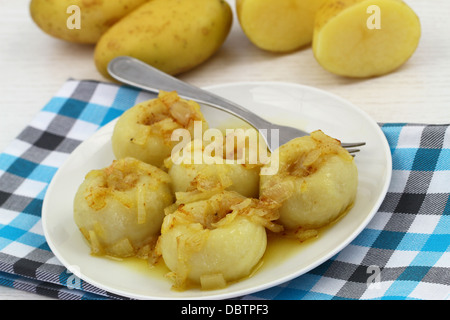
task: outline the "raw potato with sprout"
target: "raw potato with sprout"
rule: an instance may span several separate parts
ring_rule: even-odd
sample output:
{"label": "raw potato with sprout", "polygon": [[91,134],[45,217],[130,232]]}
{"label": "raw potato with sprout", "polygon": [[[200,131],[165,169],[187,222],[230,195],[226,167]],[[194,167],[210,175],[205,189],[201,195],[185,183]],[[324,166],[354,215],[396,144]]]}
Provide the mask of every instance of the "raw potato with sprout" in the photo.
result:
{"label": "raw potato with sprout", "polygon": [[180,290],[186,289],[191,284],[201,285],[202,289],[218,289],[226,286],[228,282],[240,280],[250,275],[260,261],[266,249],[267,243],[266,228],[276,231],[281,229],[272,222],[278,218],[277,206],[254,199],[247,198],[234,192],[225,191],[208,199],[181,205],[172,213],[165,217],[161,230],[161,234],[157,246],[157,251],[162,257],[168,268],[172,271],[171,275],[174,281],[174,288]]}
{"label": "raw potato with sprout", "polygon": [[359,78],[383,75],[395,70],[405,63],[416,50],[421,36],[421,28],[419,18],[407,4],[400,0],[330,0],[321,7],[316,15],[313,42],[313,49],[315,57],[321,66],[327,70],[338,75]]}
{"label": "raw potato with sprout", "polygon": [[93,170],[87,174],[76,194],[74,201],[74,219],[81,232],[90,244],[92,255],[104,255],[116,257],[147,256],[154,246],[160,233],[160,229],[164,216],[164,208],[172,204],[173,200],[170,184],[170,177],[162,170],[132,158],[128,158],[114,161],[110,166],[100,170]]}
{"label": "raw potato with sprout", "polygon": [[275,201],[281,205],[279,222],[288,230],[295,231],[317,229],[330,223],[349,209],[356,197],[358,181],[358,172],[352,156],[341,146],[340,142],[326,135],[321,131],[315,131],[309,136],[297,138],[287,143],[274,152],[272,161],[279,161],[279,172],[275,175],[261,176],[260,196],[262,200]]}
{"label": "raw potato with sprout", "polygon": [[158,98],[140,103],[123,113],[118,120],[115,126],[112,137],[112,145],[114,154],[116,158],[133,157],[140,160],[158,167],[162,166],[165,159],[170,156],[174,146],[180,142],[172,140],[172,134],[175,129],[188,129],[192,137],[194,136],[194,125],[196,121],[201,122],[202,130],[205,130],[208,126],[200,110],[200,106],[195,101],[188,101],[180,98],[176,92],[165,92],[161,91]]}

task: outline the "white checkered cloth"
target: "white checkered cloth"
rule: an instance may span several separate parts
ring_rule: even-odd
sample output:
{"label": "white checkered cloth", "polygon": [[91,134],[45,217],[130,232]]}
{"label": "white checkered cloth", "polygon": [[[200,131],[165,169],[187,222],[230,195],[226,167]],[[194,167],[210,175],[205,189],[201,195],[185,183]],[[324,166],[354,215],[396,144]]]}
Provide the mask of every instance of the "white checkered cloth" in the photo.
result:
{"label": "white checkered cloth", "polygon": [[[382,129],[388,140],[393,154],[393,177],[387,196],[372,221],[353,242],[328,261],[300,277],[278,286],[240,298],[245,299],[282,299],[286,300],[343,299],[413,299],[432,300],[450,299],[450,125],[382,124]],[[71,275],[55,257],[46,243],[41,224],[41,208],[46,189],[54,174],[73,150],[102,126],[112,120],[137,103],[154,97],[154,95],[124,86],[99,82],[69,80],[0,156],[0,284],[19,289],[62,299],[125,299],[81,281],[81,289],[68,289]]]}

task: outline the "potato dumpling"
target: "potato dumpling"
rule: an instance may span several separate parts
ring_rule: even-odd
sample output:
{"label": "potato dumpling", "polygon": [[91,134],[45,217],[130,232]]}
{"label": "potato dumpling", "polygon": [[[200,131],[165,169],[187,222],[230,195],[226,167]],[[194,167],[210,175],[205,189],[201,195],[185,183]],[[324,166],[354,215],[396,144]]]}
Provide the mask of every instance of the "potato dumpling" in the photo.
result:
{"label": "potato dumpling", "polygon": [[89,171],[79,188],[74,199],[74,219],[83,235],[89,242],[92,254],[97,255],[107,255],[117,257],[127,257],[148,254],[150,249],[155,245],[164,216],[164,208],[172,204],[173,200],[170,184],[170,177],[162,170],[132,158],[127,158],[119,160],[115,160],[110,166],[103,169]]}
{"label": "potato dumpling", "polygon": [[[30,5],[30,11],[33,21],[46,33],[57,38],[71,42],[90,44],[95,44],[108,29],[122,18],[144,3],[149,0],[101,0],[31,0]],[[79,18],[79,28],[72,28],[70,24],[74,23],[76,18]],[[71,8],[76,5],[79,9],[79,16]]]}
{"label": "potato dumpling", "polygon": [[174,280],[174,289],[184,289],[191,284],[200,285],[204,289],[217,289],[225,286],[227,282],[239,280],[250,275],[261,259],[266,249],[267,242],[266,225],[269,229],[273,225],[272,221],[278,217],[276,210],[256,199],[245,198],[237,193],[225,191],[208,199],[179,206],[177,210],[165,217],[161,230],[161,234],[157,246],[157,251],[162,257],[167,267],[172,271],[171,275]]}
{"label": "potato dumpling", "polygon": [[[247,197],[259,198],[259,177],[262,164],[259,157],[259,137],[258,132],[254,129],[236,129],[223,138],[223,142],[216,148],[208,148],[214,144],[204,141],[198,141],[194,140],[186,146],[191,151],[187,155],[183,154],[175,163],[172,158],[166,159],[165,165],[172,179],[174,191],[179,194],[184,192],[191,193],[206,192],[216,190],[222,190],[235,191]],[[268,148],[265,144],[260,147]],[[211,152],[211,157],[207,158]]]}
{"label": "potato dumpling", "polygon": [[238,164],[234,163],[230,164],[182,164],[172,164],[168,172],[172,179],[175,192],[188,192],[197,190],[206,192],[209,190],[218,189],[235,191],[247,197],[258,198],[259,194],[259,177],[260,167],[252,166],[247,166],[244,164]]}
{"label": "potato dumpling", "polygon": [[313,51],[316,59],[323,68],[335,74],[348,77],[361,78],[384,75],[395,70],[405,63],[413,54],[418,46],[421,34],[421,28],[419,19],[415,13],[407,4],[400,0],[330,0],[323,5],[316,14],[313,42]]}
{"label": "potato dumpling", "polygon": [[248,39],[259,48],[269,51],[278,52],[289,52],[300,48],[311,43],[313,34],[314,21],[315,13],[326,0],[236,0],[237,15],[241,26]]}
{"label": "potato dumpling", "polygon": [[171,155],[172,148],[180,142],[172,140],[172,134],[175,129],[187,129],[193,137],[194,135],[194,126],[197,120],[203,130],[207,128],[207,124],[200,110],[200,106],[195,101],[188,101],[180,98],[176,92],[165,92],[161,91],[158,98],[143,102],[131,108],[123,113],[118,120],[115,126],[112,137],[112,145],[114,154],[116,158],[133,157],[140,160],[158,167],[162,166],[165,159]]}
{"label": "potato dumpling", "polygon": [[274,154],[272,161],[279,161],[279,172],[274,175],[261,176],[260,196],[262,200],[272,200],[281,204],[279,221],[287,230],[306,229],[315,229],[327,225],[345,212],[353,203],[356,196],[358,181],[357,168],[351,155],[345,149],[341,147],[340,142],[326,135],[321,131],[315,131],[311,135],[294,139],[279,148]]}

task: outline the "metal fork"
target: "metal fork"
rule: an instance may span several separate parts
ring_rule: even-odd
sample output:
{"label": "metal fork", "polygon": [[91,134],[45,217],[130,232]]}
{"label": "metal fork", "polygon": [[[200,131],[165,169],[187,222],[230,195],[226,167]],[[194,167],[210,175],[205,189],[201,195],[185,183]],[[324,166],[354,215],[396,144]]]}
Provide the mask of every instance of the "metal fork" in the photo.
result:
{"label": "metal fork", "polygon": [[[259,131],[264,138],[269,148],[272,152],[278,147],[297,137],[308,135],[310,134],[293,127],[284,126],[272,123],[264,119],[252,112],[233,102],[207,91],[182,81],[163,72],[137,59],[126,56],[122,56],[114,59],[108,64],[108,73],[115,79],[122,83],[142,89],[157,94],[160,90],[167,91],[176,91],[180,97],[219,109],[238,117],[245,121]],[[360,151],[357,147],[365,145],[364,141],[354,143],[342,143],[341,145],[348,150],[349,153],[355,153]]]}

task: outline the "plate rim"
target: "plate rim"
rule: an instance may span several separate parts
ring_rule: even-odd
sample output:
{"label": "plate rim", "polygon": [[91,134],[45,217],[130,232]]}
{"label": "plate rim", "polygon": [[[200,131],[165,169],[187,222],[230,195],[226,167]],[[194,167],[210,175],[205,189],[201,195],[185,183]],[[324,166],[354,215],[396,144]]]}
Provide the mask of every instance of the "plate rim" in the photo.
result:
{"label": "plate rim", "polygon": [[257,292],[282,284],[306,273],[328,260],[342,250],[354,240],[367,226],[377,212],[385,198],[391,182],[392,176],[392,157],[389,145],[385,135],[376,121],[367,113],[348,100],[343,98],[336,94],[319,88],[291,82],[279,81],[238,81],[217,84],[201,87],[206,90],[213,90],[221,88],[237,86],[263,85],[276,86],[286,86],[300,88],[331,97],[341,103],[346,105],[368,121],[383,143],[386,169],[385,176],[385,182],[377,199],[370,212],[354,231],[339,244],[322,257],[316,260],[298,272],[290,274],[268,283],[259,285],[255,288],[243,289],[226,293],[171,298],[129,293],[110,287],[83,275],[78,269],[70,269],[71,265],[51,240],[50,233],[48,229],[47,218],[47,206],[51,192],[59,176],[64,170],[72,155],[88,141],[94,137],[109,129],[117,120],[117,118],[103,126],[98,128],[92,135],[83,141],[68,155],[63,164],[59,167],[48,185],[46,193],[43,200],[42,209],[41,220],[43,231],[47,244],[54,255],[68,271],[92,285],[108,292],[132,299],[171,300],[196,300],[209,299],[213,300],[233,298]]}

